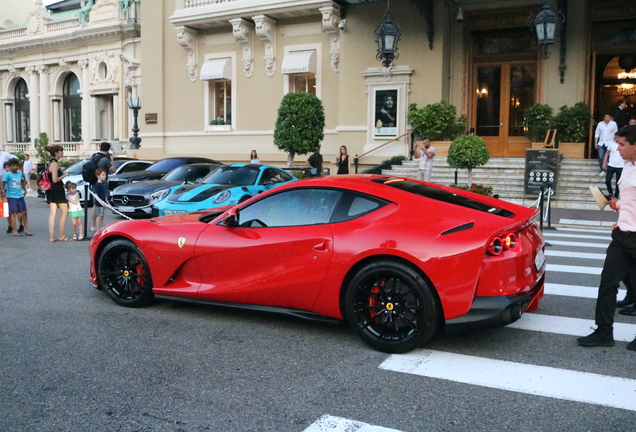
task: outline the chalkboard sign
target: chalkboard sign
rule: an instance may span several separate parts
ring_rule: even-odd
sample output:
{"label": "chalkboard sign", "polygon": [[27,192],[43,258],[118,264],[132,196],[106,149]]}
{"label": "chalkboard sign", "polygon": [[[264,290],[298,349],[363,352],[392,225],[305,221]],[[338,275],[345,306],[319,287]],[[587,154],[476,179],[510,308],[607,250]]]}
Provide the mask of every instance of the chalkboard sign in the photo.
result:
{"label": "chalkboard sign", "polygon": [[550,187],[556,193],[557,184],[559,155],[559,151],[556,149],[526,149],[524,186],[525,194],[530,195],[539,195],[542,186],[546,191]]}

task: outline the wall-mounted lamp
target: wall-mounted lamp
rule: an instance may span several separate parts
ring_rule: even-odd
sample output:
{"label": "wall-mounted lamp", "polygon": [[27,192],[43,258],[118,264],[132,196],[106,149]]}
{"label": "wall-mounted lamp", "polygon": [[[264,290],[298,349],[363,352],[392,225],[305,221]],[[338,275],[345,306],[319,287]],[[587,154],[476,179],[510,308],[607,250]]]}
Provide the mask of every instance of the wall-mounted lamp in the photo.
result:
{"label": "wall-mounted lamp", "polygon": [[488,92],[487,88],[484,87],[480,89],[478,88],[476,91],[477,97],[480,98],[484,98],[488,96]]}
{"label": "wall-mounted lamp", "polygon": [[558,20],[556,15],[551,11],[547,2],[544,2],[541,10],[534,18],[534,26],[537,37],[537,43],[542,46],[543,46],[544,56],[547,59],[549,55],[549,47],[555,43],[555,35],[556,25]]}
{"label": "wall-mounted lamp", "polygon": [[458,12],[457,17],[456,15],[456,20],[458,23],[462,23],[464,19],[463,9],[460,5]]}
{"label": "wall-mounted lamp", "polygon": [[392,13],[389,8],[389,3],[387,0],[387,9],[384,14],[382,23],[375,30],[374,34],[378,47],[376,58],[382,61],[383,66],[386,68],[390,67],[392,62],[399,57],[397,44],[402,34],[401,27],[392,23]]}

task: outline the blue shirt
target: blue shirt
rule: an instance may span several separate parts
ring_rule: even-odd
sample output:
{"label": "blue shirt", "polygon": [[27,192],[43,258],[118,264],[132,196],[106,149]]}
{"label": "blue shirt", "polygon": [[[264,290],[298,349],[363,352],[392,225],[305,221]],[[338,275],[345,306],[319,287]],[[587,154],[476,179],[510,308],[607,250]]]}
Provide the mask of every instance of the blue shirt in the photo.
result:
{"label": "blue shirt", "polygon": [[4,175],[2,179],[7,185],[7,198],[23,198],[24,196],[22,190],[22,182],[23,176],[21,171],[18,171],[14,174],[8,170]]}
{"label": "blue shirt", "polygon": [[[92,186],[92,190],[101,200],[106,201],[108,192],[108,184],[104,182],[104,183],[98,181],[95,185]],[[103,206],[99,201],[95,200],[95,206],[98,207],[103,207]]]}

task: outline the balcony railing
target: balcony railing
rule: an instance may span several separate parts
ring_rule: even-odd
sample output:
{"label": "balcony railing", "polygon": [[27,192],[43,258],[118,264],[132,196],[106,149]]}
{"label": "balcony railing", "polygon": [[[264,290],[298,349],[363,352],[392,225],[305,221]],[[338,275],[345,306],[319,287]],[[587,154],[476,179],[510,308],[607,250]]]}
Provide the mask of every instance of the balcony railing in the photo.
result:
{"label": "balcony railing", "polygon": [[[60,145],[63,147],[66,157],[70,157],[83,156],[85,152],[83,146],[83,142],[54,142],[49,145]],[[34,146],[30,143],[9,143],[4,145],[4,149],[8,152],[13,154],[21,152],[26,153],[35,154]]]}
{"label": "balcony railing", "polygon": [[209,5],[232,2],[238,0],[185,0],[185,8],[190,8]]}

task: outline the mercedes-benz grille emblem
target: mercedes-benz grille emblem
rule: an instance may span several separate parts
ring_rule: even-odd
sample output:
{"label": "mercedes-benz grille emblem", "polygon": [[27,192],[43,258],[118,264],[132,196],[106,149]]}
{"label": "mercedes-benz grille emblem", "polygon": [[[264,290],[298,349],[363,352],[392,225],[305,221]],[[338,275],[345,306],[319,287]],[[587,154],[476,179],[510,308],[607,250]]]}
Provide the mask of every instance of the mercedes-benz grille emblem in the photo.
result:
{"label": "mercedes-benz grille emblem", "polygon": [[128,204],[129,198],[127,196],[123,196],[122,199],[122,203],[124,204]]}

